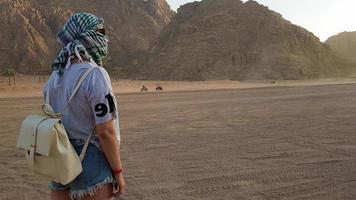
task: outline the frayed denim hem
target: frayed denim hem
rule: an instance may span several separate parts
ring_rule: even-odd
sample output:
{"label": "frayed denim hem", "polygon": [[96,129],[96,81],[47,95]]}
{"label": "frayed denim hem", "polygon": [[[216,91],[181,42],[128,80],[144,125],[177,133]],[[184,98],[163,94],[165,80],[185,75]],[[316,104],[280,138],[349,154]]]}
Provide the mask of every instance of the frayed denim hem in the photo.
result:
{"label": "frayed denim hem", "polygon": [[114,183],[115,183],[114,177],[110,176],[103,181],[93,186],[86,189],[74,191],[71,191],[70,194],[71,199],[74,200],[81,199],[88,196],[94,196],[98,190],[102,188],[105,184]]}
{"label": "frayed denim hem", "polygon": [[48,189],[51,191],[63,191],[68,190],[68,187],[61,185],[58,184],[53,182],[50,182],[48,185]]}

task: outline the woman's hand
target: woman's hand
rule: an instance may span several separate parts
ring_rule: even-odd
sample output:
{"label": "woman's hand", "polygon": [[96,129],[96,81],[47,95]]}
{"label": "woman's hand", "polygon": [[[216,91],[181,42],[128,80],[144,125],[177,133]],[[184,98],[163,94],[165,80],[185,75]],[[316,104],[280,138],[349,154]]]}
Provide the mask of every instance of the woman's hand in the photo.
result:
{"label": "woman's hand", "polygon": [[120,196],[124,194],[126,186],[126,183],[124,178],[123,173],[119,173],[121,174],[115,175],[115,179],[117,183],[116,188],[114,188],[114,192],[113,192],[114,194],[112,195],[116,196]]}

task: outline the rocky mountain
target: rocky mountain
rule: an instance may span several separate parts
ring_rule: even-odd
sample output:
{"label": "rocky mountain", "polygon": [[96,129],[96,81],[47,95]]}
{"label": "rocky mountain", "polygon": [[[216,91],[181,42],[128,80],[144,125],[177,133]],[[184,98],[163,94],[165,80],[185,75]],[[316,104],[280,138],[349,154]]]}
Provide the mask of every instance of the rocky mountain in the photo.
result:
{"label": "rocky mountain", "polygon": [[[168,80],[201,80],[224,79],[240,80],[251,79],[298,79],[315,78],[325,76],[337,76],[343,73],[348,73],[353,66],[342,59],[347,57],[335,50],[332,39],[328,42],[340,58],[334,55],[329,46],[320,42],[312,33],[287,21],[279,14],[253,1],[243,2],[239,0],[206,0],[187,4],[181,7],[176,15],[164,0],[4,0],[0,0],[0,26],[4,28],[0,29],[0,70],[8,67],[15,68],[18,72],[29,73],[34,71],[50,69],[50,65],[59,49],[55,37],[57,32],[68,17],[75,12],[84,11],[93,13],[104,18],[107,31],[110,38],[110,57],[105,61],[110,71],[115,71],[123,78],[159,79]],[[344,52],[352,52],[352,50],[340,50]]]}
{"label": "rocky mountain", "polygon": [[281,15],[254,1],[243,2],[239,0],[203,0],[199,2],[190,3],[180,7],[170,23],[162,31],[157,42],[151,49],[142,62],[146,64],[141,69],[141,78],[172,80],[200,80],[223,79],[241,80],[250,79],[300,79],[315,78],[325,76],[335,76],[347,71],[344,61],[333,55],[328,45],[321,43],[319,39],[310,32],[283,19]]}
{"label": "rocky mountain", "polygon": [[356,58],[355,54],[356,50],[356,32],[344,32],[337,35],[330,37],[325,43],[329,45],[334,53],[338,56],[351,62],[356,63]]}
{"label": "rocky mountain", "polygon": [[55,38],[56,34],[65,21],[72,13],[82,11],[90,12],[104,18],[107,31],[110,38],[110,53],[111,57],[106,61],[109,66],[114,66],[121,70],[122,77],[131,70],[124,67],[136,64],[138,59],[151,45],[156,39],[159,33],[164,26],[169,23],[174,13],[165,0],[107,0],[103,1],[99,0],[0,0],[0,26],[3,27],[0,31],[0,68],[14,67],[21,72],[30,72],[34,70],[49,69],[51,62],[59,49]]}

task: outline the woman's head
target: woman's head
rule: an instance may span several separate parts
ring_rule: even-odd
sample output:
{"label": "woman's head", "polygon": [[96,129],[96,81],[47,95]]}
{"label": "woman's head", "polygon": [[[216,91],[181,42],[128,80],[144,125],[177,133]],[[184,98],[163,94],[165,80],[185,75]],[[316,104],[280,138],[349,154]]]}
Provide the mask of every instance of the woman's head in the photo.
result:
{"label": "woman's head", "polygon": [[92,14],[88,13],[76,13],[69,18],[57,36],[57,40],[63,47],[60,53],[52,65],[53,68],[58,71],[59,74],[62,74],[70,59],[75,57],[81,60],[95,61],[100,67],[102,64],[102,59],[106,57],[108,53],[108,38],[105,34],[105,30],[103,24],[104,20]]}

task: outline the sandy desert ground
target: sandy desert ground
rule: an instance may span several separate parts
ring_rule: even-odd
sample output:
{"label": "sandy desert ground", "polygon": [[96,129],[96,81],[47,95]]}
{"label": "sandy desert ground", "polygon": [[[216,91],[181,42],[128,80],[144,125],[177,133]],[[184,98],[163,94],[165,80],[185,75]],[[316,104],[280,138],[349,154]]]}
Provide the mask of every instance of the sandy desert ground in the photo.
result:
{"label": "sandy desert ground", "polygon": [[[128,190],[125,199],[172,200],[224,200],[228,199],[249,200],[356,200],[356,84],[340,84],[335,85],[288,87],[278,87],[182,92],[131,94],[120,94],[119,98],[122,132],[122,151],[128,185]],[[41,98],[36,97],[0,98],[0,137],[0,200],[37,200],[48,199],[48,192],[46,188],[47,180],[31,175],[23,158],[23,152],[15,149],[18,131],[22,118],[31,113],[40,113]]]}
{"label": "sandy desert ground", "polygon": [[[269,80],[253,81],[231,81],[227,80],[205,81],[160,81],[138,80],[123,80],[113,81],[113,88],[116,94],[126,94],[139,93],[144,84],[148,88],[148,92],[155,92],[156,87],[161,86],[164,90],[160,92],[196,91],[209,90],[234,89],[259,88],[270,87],[293,86],[330,85],[356,83],[356,77],[351,77],[347,78],[330,78],[310,80],[305,80],[299,81],[295,80],[289,81],[282,80],[274,81]],[[38,97],[42,96],[42,89],[44,84],[47,80],[48,76],[41,77],[41,81],[39,76],[23,75],[18,75],[16,78],[16,85],[14,86],[11,78],[11,86],[8,85],[8,77],[0,76],[0,98],[19,97]]]}

